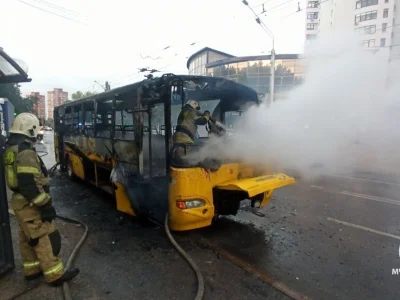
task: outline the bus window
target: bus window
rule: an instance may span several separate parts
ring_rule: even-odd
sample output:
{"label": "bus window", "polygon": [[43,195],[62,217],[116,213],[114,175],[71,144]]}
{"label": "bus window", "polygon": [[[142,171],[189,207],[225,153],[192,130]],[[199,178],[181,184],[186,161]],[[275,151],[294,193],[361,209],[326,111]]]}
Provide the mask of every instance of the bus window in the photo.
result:
{"label": "bus window", "polygon": [[[153,177],[158,177],[166,175],[166,155],[165,132],[165,114],[164,104],[156,104],[152,109],[151,130],[144,130],[143,135],[143,154],[145,173],[145,177],[150,175],[150,169]],[[148,124],[149,117],[147,113],[143,113],[144,120],[143,125],[145,128],[143,129],[148,129],[149,123]],[[149,136],[151,133],[151,147],[152,161],[150,167],[150,153]]]}
{"label": "bus window", "polygon": [[82,125],[82,118],[83,120],[82,114],[81,105],[75,105],[77,106],[73,106],[72,121],[72,126],[71,128],[73,132],[79,132]]}
{"label": "bus window", "polygon": [[72,131],[72,127],[73,121],[72,122],[73,117],[72,112],[72,107],[68,107],[65,109],[64,122],[66,132],[70,132]]}
{"label": "bus window", "polygon": [[[214,115],[214,113],[220,101],[219,99],[215,100],[208,100],[198,101],[201,108],[200,113],[202,113],[207,110],[210,111],[211,115]],[[171,108],[171,123],[173,127],[173,132],[175,132],[178,118],[181,111],[181,103],[178,101],[172,103]],[[198,137],[201,138],[207,138],[208,136],[208,131],[206,130],[206,126],[198,126]]]}
{"label": "bus window", "polygon": [[94,136],[94,128],[93,123],[94,117],[94,101],[91,101],[84,104],[85,118],[83,130],[83,134],[87,135],[88,136]]}
{"label": "bus window", "polygon": [[112,124],[112,100],[108,100],[104,101],[100,101],[98,102],[97,111],[97,117],[95,127],[96,125],[96,137],[109,138],[111,138]]}
{"label": "bus window", "polygon": [[133,119],[133,115],[132,110],[117,110],[115,113],[115,137],[116,139],[127,140],[134,140],[134,132]]}
{"label": "bus window", "polygon": [[226,111],[224,114],[224,124],[229,128],[234,129],[243,118],[243,112],[239,111]]}

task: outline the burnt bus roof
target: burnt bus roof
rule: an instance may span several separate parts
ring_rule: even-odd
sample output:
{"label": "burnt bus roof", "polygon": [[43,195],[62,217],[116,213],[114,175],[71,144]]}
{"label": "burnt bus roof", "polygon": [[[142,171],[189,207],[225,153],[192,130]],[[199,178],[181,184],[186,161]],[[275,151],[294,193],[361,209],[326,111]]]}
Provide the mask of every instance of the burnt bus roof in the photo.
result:
{"label": "burnt bus roof", "polygon": [[[146,79],[135,83],[120,87],[107,91],[64,104],[53,109],[56,110],[62,107],[69,107],[92,100],[105,99],[112,99],[113,96],[127,94],[135,95],[138,88],[147,84],[156,85],[161,83],[169,85],[180,79],[186,81],[192,81],[197,84],[202,83],[207,83],[213,85],[213,87],[224,93],[224,96],[229,97],[236,97],[240,96],[245,97],[250,101],[258,102],[258,95],[255,90],[245,85],[220,77],[189,75],[184,75],[164,74],[163,76],[150,79]],[[203,93],[207,94],[207,90],[204,90]]]}

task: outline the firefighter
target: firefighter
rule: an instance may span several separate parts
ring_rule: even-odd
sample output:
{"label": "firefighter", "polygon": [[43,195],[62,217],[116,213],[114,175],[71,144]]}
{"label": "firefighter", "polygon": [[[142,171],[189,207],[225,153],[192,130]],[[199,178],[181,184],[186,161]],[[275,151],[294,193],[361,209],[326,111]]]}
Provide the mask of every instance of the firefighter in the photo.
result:
{"label": "firefighter", "polygon": [[49,180],[47,170],[33,145],[40,128],[39,121],[35,115],[27,113],[21,113],[15,119],[12,126],[3,157],[4,161],[6,182],[13,193],[11,200],[11,206],[19,223],[19,245],[23,263],[24,275],[27,280],[31,280],[43,275],[47,283],[57,286],[72,279],[79,274],[79,269],[64,270],[63,263],[58,256],[61,248],[61,237],[55,222],[56,212],[52,204],[52,199],[49,193]]}
{"label": "firefighter", "polygon": [[194,145],[196,140],[197,128],[198,125],[206,125],[210,118],[210,114],[202,114],[199,112],[200,106],[198,102],[194,100],[189,100],[182,109],[178,117],[176,129],[173,138],[174,145],[173,152],[173,157],[182,157],[190,151],[190,147],[186,147],[186,145]]}

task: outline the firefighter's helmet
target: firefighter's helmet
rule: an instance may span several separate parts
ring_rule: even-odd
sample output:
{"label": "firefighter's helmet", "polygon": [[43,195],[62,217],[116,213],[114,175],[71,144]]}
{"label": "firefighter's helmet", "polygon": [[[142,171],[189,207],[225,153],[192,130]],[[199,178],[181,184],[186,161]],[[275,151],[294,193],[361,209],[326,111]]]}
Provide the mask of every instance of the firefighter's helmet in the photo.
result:
{"label": "firefighter's helmet", "polygon": [[38,118],[34,115],[30,113],[22,113],[18,115],[17,115],[14,121],[10,130],[10,133],[21,134],[26,136],[30,138],[36,138],[36,137],[40,130],[40,124]]}
{"label": "firefighter's helmet", "polygon": [[190,100],[188,101],[187,101],[186,105],[188,105],[192,107],[192,108],[196,110],[200,110],[200,106],[198,102],[194,100]]}

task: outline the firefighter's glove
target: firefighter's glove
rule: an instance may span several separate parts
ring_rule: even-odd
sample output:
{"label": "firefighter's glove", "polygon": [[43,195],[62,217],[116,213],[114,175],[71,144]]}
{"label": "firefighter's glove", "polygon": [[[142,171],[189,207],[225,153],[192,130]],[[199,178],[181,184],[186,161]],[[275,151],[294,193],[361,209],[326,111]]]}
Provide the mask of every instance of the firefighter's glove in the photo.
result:
{"label": "firefighter's glove", "polygon": [[212,122],[215,123],[215,121],[211,116],[210,112],[208,110],[206,111],[205,111],[203,115],[207,120]]}
{"label": "firefighter's glove", "polygon": [[40,210],[42,222],[49,222],[53,221],[56,217],[56,211],[51,202],[49,202],[49,203],[40,208]]}

